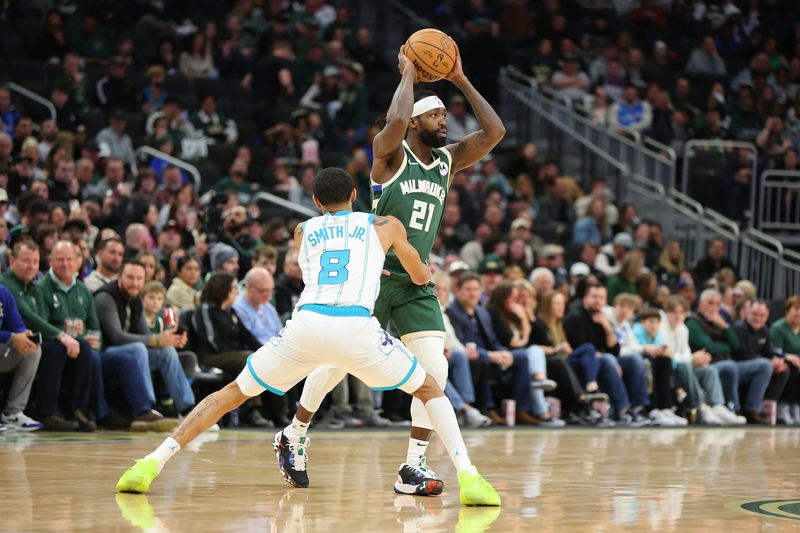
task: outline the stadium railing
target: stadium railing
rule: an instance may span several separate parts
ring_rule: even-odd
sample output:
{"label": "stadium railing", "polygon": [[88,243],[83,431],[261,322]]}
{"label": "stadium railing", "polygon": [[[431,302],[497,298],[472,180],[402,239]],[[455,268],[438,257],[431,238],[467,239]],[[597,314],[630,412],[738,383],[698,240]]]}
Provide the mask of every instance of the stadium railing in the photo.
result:
{"label": "stadium railing", "polygon": [[[755,283],[760,297],[779,300],[800,290],[800,254],[784,247],[778,239],[754,229],[740,230],[739,224],[712,208],[706,207],[686,193],[691,163],[684,162],[681,191],[676,188],[678,158],[674,149],[631,131],[612,130],[603,125],[593,123],[587,115],[548,89],[539,87],[535,80],[508,66],[501,71],[499,111],[508,131],[507,138],[522,142],[533,139],[543,144],[540,149],[567,163],[577,156],[579,171],[583,180],[596,175],[606,176],[619,202],[633,202],[642,214],[661,223],[667,237],[681,241],[688,265],[703,257],[709,240],[713,237],[721,237],[727,242],[729,256],[740,268],[739,274]],[[697,152],[702,149],[716,149],[755,148],[747,143],[722,143],[715,141],[698,140],[687,143],[687,151]]]}
{"label": "stadium railing", "polygon": [[183,160],[160,151],[148,146],[141,146],[135,150],[135,154],[138,161],[143,162],[148,160],[148,158],[158,158],[163,160],[170,164],[183,170],[190,174],[195,184],[195,190],[199,192],[201,185],[201,175],[197,167]]}
{"label": "stadium railing", "polygon": [[57,115],[55,106],[49,100],[25,87],[11,81],[4,83],[3,87],[25,98],[34,102],[47,109],[49,115],[52,120],[56,120]]}
{"label": "stadium railing", "polygon": [[800,172],[780,170],[766,170],[760,177],[759,195],[756,213],[755,226],[762,231],[778,233],[785,244],[800,244],[800,200]]}

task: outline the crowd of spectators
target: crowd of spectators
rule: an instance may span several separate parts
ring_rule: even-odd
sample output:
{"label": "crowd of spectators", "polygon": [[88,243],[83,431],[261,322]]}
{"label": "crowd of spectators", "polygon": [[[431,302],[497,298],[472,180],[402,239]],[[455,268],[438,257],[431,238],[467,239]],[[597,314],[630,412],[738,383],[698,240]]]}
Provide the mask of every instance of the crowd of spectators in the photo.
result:
{"label": "crowd of spectators", "polygon": [[[467,73],[482,68],[487,86],[496,83],[499,66],[509,63],[572,105],[596,124],[634,131],[673,148],[681,158],[685,143],[692,139],[745,141],[756,146],[758,169],[796,169],[800,137],[798,114],[800,107],[800,7],[790,0],[645,0],[638,2],[563,0],[490,2],[485,0],[468,0],[461,2],[411,3],[442,28],[462,36],[461,48]],[[760,177],[752,175],[752,152],[713,149],[691,154],[690,181],[699,184],[687,192],[736,221],[743,221],[748,216],[751,184]],[[787,209],[796,209],[795,193],[787,194]]]}
{"label": "crowd of spectators", "polygon": [[[23,430],[170,429],[204,394],[194,378],[211,370],[224,382],[243,369],[248,354],[283,327],[304,286],[290,235],[301,217],[261,202],[253,195],[261,190],[311,208],[311,183],[327,151],[353,175],[361,211],[370,209],[371,108],[391,94],[371,94],[371,80],[395,74],[371,44],[370,29],[353,25],[348,5],[311,0],[301,3],[239,1],[200,4],[192,13],[182,2],[140,2],[137,18],[68,1],[37,15],[38,2],[15,2],[28,21],[40,16],[47,31],[29,58],[47,62],[47,96],[56,107],[56,119],[36,116],[32,107],[0,88],[0,296],[3,312],[0,338],[8,355],[0,361],[0,389],[6,390],[2,422]],[[769,423],[773,403],[782,424],[800,423],[800,298],[765,303],[727,255],[723,238],[710,240],[705,258],[687,264],[681,245],[632,204],[618,204],[603,176],[569,176],[533,143],[514,138],[512,145],[453,176],[443,223],[430,260],[448,329],[449,397],[466,426],[513,423],[558,428],[566,423],[604,426]],[[697,135],[755,139],[775,165],[795,154],[791,116],[761,102],[771,87],[775,102],[793,102],[800,71],[791,16],[774,17],[781,2],[675,3],[670,7],[647,2],[623,18],[566,0],[492,3],[477,0],[438,7],[431,17],[445,29],[459,23],[465,33],[456,33],[467,75],[490,101],[496,101],[498,66],[510,62],[588,108],[597,120],[639,129],[669,144]],[[377,396],[352,378],[335,389],[318,423],[332,428],[408,424],[407,398],[396,392]],[[279,399],[268,392],[246,403],[238,414],[239,423],[259,427],[286,424],[298,394]],[[186,170],[161,157],[137,158],[136,149],[145,145],[203,166],[222,150],[229,155],[225,175],[196,184]],[[448,104],[448,141],[456,141],[478,127],[461,95],[444,95]],[[763,134],[765,116],[786,127],[779,135]],[[723,69],[734,77],[709,83]],[[747,166],[736,153],[736,177]]]}

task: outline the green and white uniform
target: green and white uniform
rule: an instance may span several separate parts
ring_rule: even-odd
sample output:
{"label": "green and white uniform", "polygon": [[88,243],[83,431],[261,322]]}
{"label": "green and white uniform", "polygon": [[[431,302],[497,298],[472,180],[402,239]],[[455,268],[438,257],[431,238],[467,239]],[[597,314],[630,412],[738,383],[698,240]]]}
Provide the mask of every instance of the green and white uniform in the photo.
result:
{"label": "green and white uniform", "polygon": [[[442,223],[452,165],[452,156],[446,148],[432,148],[432,162],[426,165],[417,158],[404,139],[402,143],[403,155],[400,167],[391,179],[381,185],[373,182],[373,211],[380,216],[393,216],[400,220],[406,228],[408,241],[419,253],[423,262],[427,261]],[[415,338],[436,335],[444,336],[444,327],[440,308],[431,283],[426,286],[415,285],[391,249],[387,255],[384,268],[391,274],[382,278],[379,296],[375,305],[374,314],[385,329],[391,321],[404,342]]]}

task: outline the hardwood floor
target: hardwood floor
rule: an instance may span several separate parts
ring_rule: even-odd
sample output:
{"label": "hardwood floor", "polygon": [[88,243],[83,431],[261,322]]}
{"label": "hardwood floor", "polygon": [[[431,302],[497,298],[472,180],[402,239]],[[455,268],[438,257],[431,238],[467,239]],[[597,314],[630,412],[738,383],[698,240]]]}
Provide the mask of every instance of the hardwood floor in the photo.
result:
{"label": "hardwood floor", "polygon": [[501,531],[505,532],[554,531],[782,531],[800,528],[800,428],[748,429],[538,430],[484,430],[465,433],[473,461],[504,498],[502,509],[462,508],[459,503],[454,470],[438,440],[432,444],[428,460],[448,485],[442,498],[397,497],[391,490],[397,466],[405,456],[406,432],[310,432],[310,489],[293,489],[280,478],[271,446],[272,432],[230,431],[206,434],[172,459],[146,496],[114,494],[114,483],[126,467],[155,447],[164,437],[156,434],[99,433],[91,435],[26,434],[0,436],[0,531],[274,531],[278,532],[359,531]]}

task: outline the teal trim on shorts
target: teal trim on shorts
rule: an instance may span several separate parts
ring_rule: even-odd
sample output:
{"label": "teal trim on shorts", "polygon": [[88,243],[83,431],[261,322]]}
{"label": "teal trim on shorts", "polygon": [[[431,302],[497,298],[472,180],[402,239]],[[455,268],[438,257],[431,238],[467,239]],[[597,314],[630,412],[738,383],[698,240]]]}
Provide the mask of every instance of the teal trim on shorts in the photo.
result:
{"label": "teal trim on shorts", "polygon": [[413,361],[411,368],[407,374],[403,379],[403,380],[396,385],[388,387],[371,387],[372,390],[381,391],[385,391],[390,390],[397,389],[404,385],[410,378],[414,372],[417,366],[417,360],[414,356]]}
{"label": "teal trim on shorts", "polygon": [[285,392],[272,387],[262,380],[256,373],[252,365],[251,360],[254,354],[251,354],[247,359],[246,365],[251,375],[256,382],[261,386],[267,390],[279,396],[284,396]]}
{"label": "teal trim on shorts", "polygon": [[304,311],[310,311],[327,316],[338,317],[357,317],[370,318],[372,315],[370,311],[366,308],[361,306],[337,306],[318,304],[306,304],[299,307],[299,310]]}

